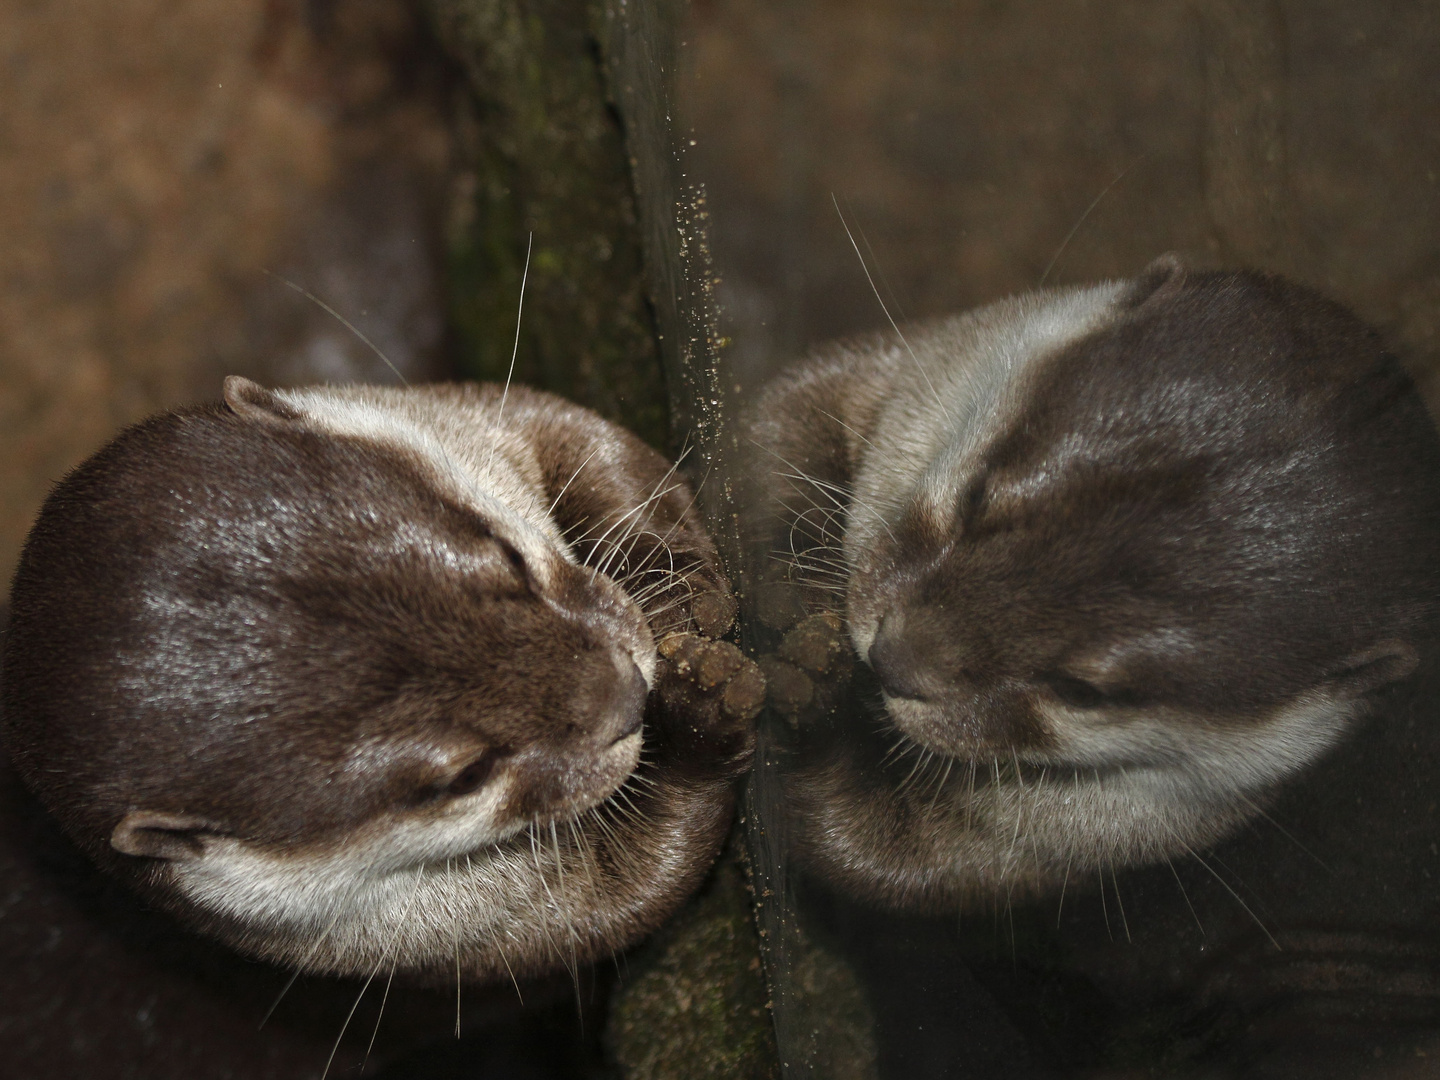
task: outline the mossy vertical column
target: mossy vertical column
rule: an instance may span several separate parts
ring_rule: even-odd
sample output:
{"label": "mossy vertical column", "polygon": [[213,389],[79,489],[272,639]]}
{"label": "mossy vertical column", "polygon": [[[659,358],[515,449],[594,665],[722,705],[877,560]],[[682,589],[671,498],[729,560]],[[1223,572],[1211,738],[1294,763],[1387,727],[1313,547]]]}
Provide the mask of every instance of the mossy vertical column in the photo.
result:
{"label": "mossy vertical column", "polygon": [[[674,87],[680,29],[689,5],[683,0],[594,0],[593,17],[602,46],[612,94],[624,123],[636,194],[639,229],[666,376],[675,449],[687,449],[686,465],[723,555],[734,567],[739,538],[725,474],[725,389],[720,378],[718,325],[703,186],[685,170],[686,138],[675,128]],[[613,1006],[607,1039],[630,1080],[776,1080],[780,1071],[744,857],[744,830],[740,826],[705,889],[659,934],[633,957]]]}
{"label": "mossy vertical column", "polygon": [[[690,1080],[696,1078],[824,1077],[828,1080],[873,1080],[875,1073],[874,1021],[853,970],[803,933],[789,904],[775,773],[765,769],[766,742],[763,722],[758,768],[749,785],[746,814],[708,890],[641,954],[644,971],[624,989],[613,1014],[610,1037],[632,1080]],[[740,461],[732,424],[731,382],[723,373],[704,187],[686,162],[690,136],[676,129],[676,71],[686,0],[594,0],[613,95],[625,124],[637,195],[638,219],[667,378],[673,430],[689,439],[695,455],[690,467],[713,535],[732,570],[740,566],[740,536],[730,470]],[[701,970],[722,993],[708,994],[704,1012],[694,1011],[690,984]],[[743,1006],[762,989],[767,996],[763,1014]],[[648,1043],[641,1037],[647,1025],[665,1037]]]}
{"label": "mossy vertical column", "polygon": [[[708,466],[722,446],[723,389],[718,378],[718,315],[713,292],[714,278],[706,232],[708,223],[703,186],[687,172],[683,141],[675,126],[675,80],[680,28],[689,6],[684,0],[593,0],[593,17],[606,62],[611,91],[624,123],[637,203],[638,225],[667,379],[672,422],[678,436],[690,443]],[[701,491],[701,501],[709,507],[713,526],[721,515],[715,491]],[[718,536],[723,549],[730,537]]]}
{"label": "mossy vertical column", "polygon": [[428,0],[437,31],[464,75],[456,106],[460,156],[448,246],[449,310],[459,342],[461,372],[470,377],[503,381],[510,366],[527,251],[533,237],[515,365],[514,380],[551,390],[595,409],[664,449],[668,444],[667,398],[635,225],[635,206],[623,134],[608,100],[586,0]]}
{"label": "mossy vertical column", "polygon": [[[450,236],[450,310],[468,376],[499,380],[509,367],[528,236],[535,233],[514,377],[587,404],[671,452],[688,449],[686,466],[716,524],[724,501],[710,473],[719,443],[721,404],[715,360],[716,325],[702,191],[686,182],[669,110],[682,1],[428,0],[441,38],[465,75],[457,113],[462,159]],[[770,1080],[779,1072],[740,842],[734,840],[707,885],[660,933],[629,957],[612,1008],[606,1039],[629,1080]]]}

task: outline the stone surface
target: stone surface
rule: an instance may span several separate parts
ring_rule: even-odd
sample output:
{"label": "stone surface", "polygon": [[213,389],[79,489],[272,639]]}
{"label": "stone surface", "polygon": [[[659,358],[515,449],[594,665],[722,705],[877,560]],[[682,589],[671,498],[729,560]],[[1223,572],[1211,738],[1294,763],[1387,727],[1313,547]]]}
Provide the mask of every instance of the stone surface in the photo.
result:
{"label": "stone surface", "polygon": [[768,999],[739,845],[733,842],[701,895],[630,958],[620,981],[606,1037],[628,1080],[778,1080],[773,1039],[768,1018]]}

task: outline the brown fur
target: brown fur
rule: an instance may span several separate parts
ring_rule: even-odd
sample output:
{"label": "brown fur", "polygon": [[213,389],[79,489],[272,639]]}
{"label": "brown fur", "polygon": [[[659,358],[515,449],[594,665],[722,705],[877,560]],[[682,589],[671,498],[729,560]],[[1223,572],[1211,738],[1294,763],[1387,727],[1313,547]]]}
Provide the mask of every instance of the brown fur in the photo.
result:
{"label": "brown fur", "polygon": [[1339,306],[1293,283],[1253,273],[1193,274],[1167,258],[1130,283],[1033,295],[915,331],[907,344],[890,337],[826,349],[769,389],[750,426],[773,470],[792,478],[756,517],[756,548],[799,553],[784,570],[757,569],[760,593],[798,591],[808,607],[844,611],[850,636],[883,692],[891,721],[914,750],[898,769],[861,735],[811,736],[791,788],[802,847],[825,871],[864,893],[902,904],[943,905],[983,887],[1045,889],[1088,867],[1150,861],[1214,840],[1254,814],[1280,783],[1344,735],[1372,691],[1407,675],[1434,634],[1439,592],[1432,554],[1440,529],[1440,446],[1415,389],[1372,332]]}
{"label": "brown fur", "polygon": [[[7,745],[23,778],[92,857],[186,920],[246,951],[309,969],[368,975],[380,961],[411,971],[490,977],[544,968],[620,948],[653,927],[694,887],[713,859],[731,814],[733,780],[749,763],[751,704],[723,710],[716,695],[676,710],[694,679],[655,654],[656,642],[725,632],[734,608],[715,554],[672,467],[638,440],[586,410],[532,391],[470,386],[274,394],[232,379],[225,406],[201,406],[155,417],[127,431],[59,484],[32,530],[15,581],[3,689]],[[273,880],[294,894],[228,903],[255,879]],[[484,803],[473,828],[495,840],[466,847],[464,807]],[[326,413],[375,418],[372,431],[340,432]],[[412,443],[384,433],[392,422],[420,432]],[[633,778],[634,753],[643,722],[644,764]]]}

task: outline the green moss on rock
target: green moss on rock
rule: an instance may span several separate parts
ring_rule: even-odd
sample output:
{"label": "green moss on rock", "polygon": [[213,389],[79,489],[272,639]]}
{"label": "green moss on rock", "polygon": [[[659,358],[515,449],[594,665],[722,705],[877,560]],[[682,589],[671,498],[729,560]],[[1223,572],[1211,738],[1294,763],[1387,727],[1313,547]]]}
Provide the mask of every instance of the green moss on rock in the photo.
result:
{"label": "green moss on rock", "polygon": [[631,957],[614,1000],[606,1037],[628,1080],[777,1080],[779,1073],[757,936],[738,844],[732,843],[703,891],[677,917]]}
{"label": "green moss on rock", "polygon": [[[628,161],[619,120],[607,102],[603,71],[584,0],[428,0],[438,34],[465,74],[465,90],[457,104],[460,158],[447,241],[448,308],[459,346],[461,371],[468,377],[504,381],[515,350],[514,380],[547,389],[591,407],[664,449],[668,435],[665,383],[646,294]],[[528,247],[531,253],[517,348],[515,328]]]}

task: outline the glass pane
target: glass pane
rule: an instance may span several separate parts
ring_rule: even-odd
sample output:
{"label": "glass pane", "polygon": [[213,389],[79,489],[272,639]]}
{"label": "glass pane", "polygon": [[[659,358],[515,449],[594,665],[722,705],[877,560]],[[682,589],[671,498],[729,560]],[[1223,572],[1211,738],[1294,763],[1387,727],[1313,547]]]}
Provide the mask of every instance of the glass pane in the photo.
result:
{"label": "glass pane", "polygon": [[[1438,19],[1430,9],[1323,4],[734,3],[695,5],[680,101],[697,134],[690,166],[707,181],[725,349],[721,382],[738,393],[736,484],[748,529],[747,632],[783,705],[764,724],[750,829],[786,1076],[1418,1076],[1437,1053],[1434,627],[1435,434],[1408,385],[1349,321],[1300,292],[1205,272],[1254,268],[1319,290],[1379,329],[1432,402],[1435,376]],[[1099,293],[1053,292],[1024,309],[990,309],[986,332],[939,321],[1016,294],[1124,281]],[[854,334],[860,343],[822,363],[802,359],[824,342]],[[1310,391],[1340,399],[1328,420],[1311,409]],[[1182,269],[1144,270],[1169,251]],[[803,369],[809,388],[774,381]]]}

